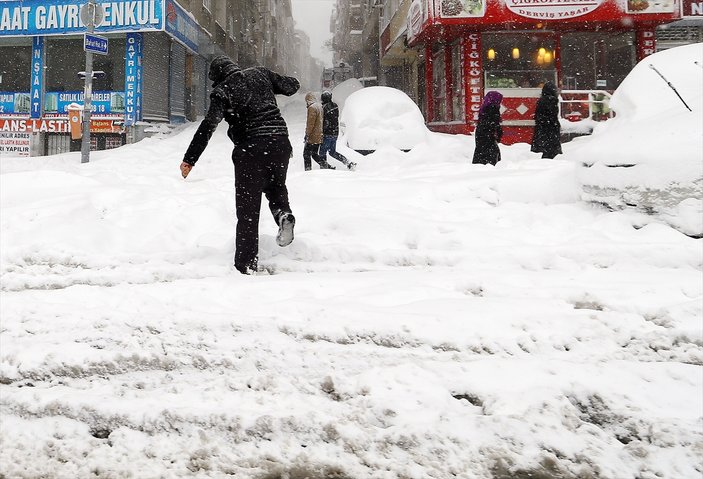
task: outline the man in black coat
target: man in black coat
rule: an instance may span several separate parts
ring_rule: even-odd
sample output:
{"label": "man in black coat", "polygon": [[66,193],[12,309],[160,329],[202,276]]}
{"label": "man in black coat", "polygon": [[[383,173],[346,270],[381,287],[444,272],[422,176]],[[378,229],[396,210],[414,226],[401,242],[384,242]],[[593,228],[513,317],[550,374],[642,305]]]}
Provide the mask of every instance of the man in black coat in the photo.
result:
{"label": "man in black coat", "polygon": [[336,151],[336,147],[337,139],[339,135],[339,110],[337,104],[332,101],[332,93],[328,91],[324,91],[321,96],[323,111],[323,140],[319,152],[319,156],[326,161],[327,154],[336,159],[346,166],[350,171],[356,167],[356,163],[351,162],[344,156]]}
{"label": "man in black coat", "polygon": [[535,125],[531,147],[532,152],[542,152],[542,158],[547,158],[552,159],[557,155],[562,153],[560,138],[559,105],[558,93],[556,85],[548,80],[543,87],[541,96],[537,102],[534,119]]}
{"label": "man in black coat", "polygon": [[287,189],[285,184],[289,159],[292,152],[287,126],[280,112],[275,98],[275,94],[292,95],[301,87],[297,79],[280,75],[263,67],[256,67],[242,70],[226,56],[218,56],[210,64],[209,77],[213,84],[208,112],[197,130],[180,166],[182,176],[186,178],[206,147],[218,124],[224,119],[229,125],[227,134],[234,145],[232,156],[235,169],[236,210],[237,214],[235,268],[243,274],[250,274],[258,269],[258,226],[262,192],[266,195],[270,209],[279,228],[277,239],[278,246],[286,246],[292,242],[295,219],[290,208]]}

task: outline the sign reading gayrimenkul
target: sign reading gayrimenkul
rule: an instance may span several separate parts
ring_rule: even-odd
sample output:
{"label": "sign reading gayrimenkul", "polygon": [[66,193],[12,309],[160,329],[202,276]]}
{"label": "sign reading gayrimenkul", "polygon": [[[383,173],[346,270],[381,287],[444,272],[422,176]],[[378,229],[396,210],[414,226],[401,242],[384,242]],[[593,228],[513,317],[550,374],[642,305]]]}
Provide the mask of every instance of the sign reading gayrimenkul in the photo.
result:
{"label": "sign reading gayrimenkul", "polygon": [[[87,0],[5,0],[0,3],[0,36],[21,36],[32,35],[39,36],[83,33],[87,30],[80,17],[80,8]],[[104,13],[104,21],[94,30],[98,32],[164,31],[163,0],[97,0],[98,6],[102,8]]]}

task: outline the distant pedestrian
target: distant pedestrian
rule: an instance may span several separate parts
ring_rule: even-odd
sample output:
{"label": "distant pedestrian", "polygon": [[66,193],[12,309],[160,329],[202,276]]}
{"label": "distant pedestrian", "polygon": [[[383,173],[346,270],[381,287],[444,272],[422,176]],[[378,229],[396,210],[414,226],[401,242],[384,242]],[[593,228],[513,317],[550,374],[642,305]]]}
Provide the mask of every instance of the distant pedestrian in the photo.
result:
{"label": "distant pedestrian", "polygon": [[336,169],[327,163],[326,159],[320,156],[319,152],[323,137],[323,109],[312,92],[308,92],[305,97],[307,108],[307,116],[305,136],[304,140],[305,144],[303,153],[304,167],[306,171],[311,170],[311,158],[314,159],[321,169]]}
{"label": "distant pedestrian", "polygon": [[323,111],[323,138],[320,150],[320,155],[322,159],[327,160],[327,155],[338,160],[350,170],[352,170],[356,167],[356,163],[351,162],[344,156],[336,151],[336,145],[339,134],[339,109],[337,104],[332,101],[332,93],[328,91],[324,91],[321,96]]}
{"label": "distant pedestrian", "polygon": [[186,178],[206,147],[218,124],[225,119],[229,126],[227,133],[234,145],[232,156],[235,172],[236,214],[237,214],[235,268],[244,275],[258,271],[258,227],[262,193],[266,195],[271,213],[279,228],[277,242],[279,246],[286,246],[293,241],[295,220],[289,204],[288,193],[285,182],[292,149],[288,136],[287,126],[276,103],[275,94],[290,96],[297,92],[300,86],[297,79],[280,75],[263,67],[256,67],[242,70],[226,56],[218,56],[210,64],[209,77],[213,84],[208,112],[197,130],[180,166],[182,176]]}
{"label": "distant pedestrian", "polygon": [[551,159],[562,152],[560,137],[559,106],[558,92],[556,86],[553,82],[547,81],[543,87],[541,95],[537,103],[534,119],[535,125],[531,147],[532,152],[542,153],[542,158],[547,158]]}
{"label": "distant pedestrian", "polygon": [[479,112],[479,120],[474,135],[476,144],[473,157],[473,164],[487,164],[496,165],[501,159],[500,150],[498,144],[502,137],[502,132],[500,110],[500,106],[503,96],[500,92],[491,91],[486,94]]}

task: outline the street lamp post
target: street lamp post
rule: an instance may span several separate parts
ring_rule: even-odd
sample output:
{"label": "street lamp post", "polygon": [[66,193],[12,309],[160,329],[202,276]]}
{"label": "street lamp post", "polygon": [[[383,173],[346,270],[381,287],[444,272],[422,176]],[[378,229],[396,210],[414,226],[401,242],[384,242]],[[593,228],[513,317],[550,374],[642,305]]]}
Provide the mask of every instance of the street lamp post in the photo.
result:
{"label": "street lamp post", "polygon": [[[90,133],[90,128],[92,104],[93,59],[93,52],[86,50],[86,61],[84,91],[83,126],[81,150],[81,163],[89,163],[91,142]],[[95,28],[96,0],[88,0],[87,9],[88,7],[88,21],[86,25],[87,33],[93,33]]]}

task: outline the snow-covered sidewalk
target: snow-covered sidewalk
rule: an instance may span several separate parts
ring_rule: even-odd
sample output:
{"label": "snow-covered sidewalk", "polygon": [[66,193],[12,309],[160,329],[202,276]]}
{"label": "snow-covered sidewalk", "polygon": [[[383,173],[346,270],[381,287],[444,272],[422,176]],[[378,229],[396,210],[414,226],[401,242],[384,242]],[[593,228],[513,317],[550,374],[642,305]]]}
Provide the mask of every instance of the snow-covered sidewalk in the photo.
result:
{"label": "snow-covered sidewalk", "polygon": [[302,119],[294,102],[287,107],[295,155],[289,175],[290,200],[298,220],[295,243],[283,250],[275,244],[276,227],[266,211],[261,216],[260,263],[270,273],[246,278],[231,268],[235,221],[231,145],[220,130],[186,182],[178,176],[178,166],[195,126],[165,139],[151,139],[113,151],[94,153],[92,163],[80,166],[78,154],[48,158],[5,160],[0,164],[1,290],[0,381],[0,474],[7,478],[160,477],[317,478],[558,478],[667,479],[699,477],[703,469],[703,426],[702,243],[648,217],[627,211],[614,213],[580,201],[569,143],[558,160],[539,160],[524,144],[502,149],[504,161],[495,167],[471,165],[472,138],[436,135],[409,154],[384,149],[364,158],[342,149],[359,164],[357,171],[302,171]]}

